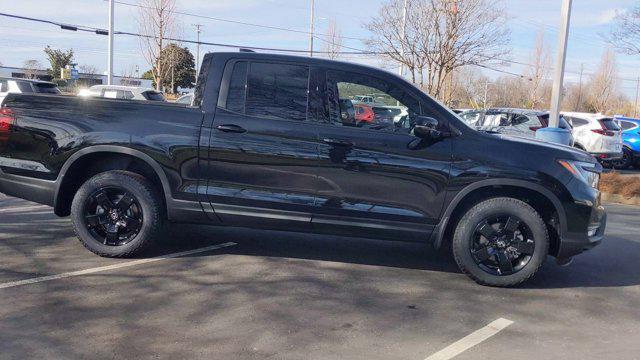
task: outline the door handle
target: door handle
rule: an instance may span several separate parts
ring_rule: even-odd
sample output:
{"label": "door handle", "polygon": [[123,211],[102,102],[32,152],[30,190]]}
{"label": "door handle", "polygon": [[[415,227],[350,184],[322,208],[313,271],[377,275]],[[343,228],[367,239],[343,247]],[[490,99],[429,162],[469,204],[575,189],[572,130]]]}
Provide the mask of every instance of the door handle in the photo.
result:
{"label": "door handle", "polygon": [[216,129],[223,132],[236,133],[243,133],[247,132],[247,130],[237,125],[231,124],[225,124],[221,125],[217,125]]}
{"label": "door handle", "polygon": [[331,145],[340,146],[352,147],[356,144],[353,141],[347,140],[338,139],[324,138],[323,141],[324,142]]}

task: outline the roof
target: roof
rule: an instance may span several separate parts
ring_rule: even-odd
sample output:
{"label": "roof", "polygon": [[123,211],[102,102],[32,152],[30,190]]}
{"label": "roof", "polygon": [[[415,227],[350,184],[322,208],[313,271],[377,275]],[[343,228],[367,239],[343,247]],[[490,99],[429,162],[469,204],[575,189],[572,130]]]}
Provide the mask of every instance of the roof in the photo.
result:
{"label": "roof", "polygon": [[205,58],[215,56],[237,59],[256,60],[269,60],[283,62],[303,62],[310,65],[333,67],[347,66],[352,69],[357,68],[364,72],[371,71],[383,71],[391,75],[396,75],[393,72],[377,67],[336,60],[332,60],[323,58],[303,56],[287,55],[267,53],[249,52],[239,51],[241,52],[213,52],[205,54]]}
{"label": "roof", "polygon": [[490,108],[486,110],[489,111],[493,111],[506,112],[518,114],[541,115],[546,114],[549,112],[547,111],[532,109],[516,108]]}
{"label": "roof", "polygon": [[580,118],[588,120],[596,120],[612,118],[612,116],[608,116],[600,113],[596,114],[592,113],[576,112],[561,112],[562,116],[575,117]]}
{"label": "roof", "polygon": [[94,85],[89,88],[90,89],[101,89],[122,90],[128,90],[142,93],[140,92],[152,91],[156,92],[156,90],[152,88],[136,87],[131,86],[115,85]]}
{"label": "roof", "polygon": [[10,80],[26,82],[34,83],[47,84],[55,85],[56,84],[52,82],[35,79],[14,78],[12,77],[0,77],[0,80]]}

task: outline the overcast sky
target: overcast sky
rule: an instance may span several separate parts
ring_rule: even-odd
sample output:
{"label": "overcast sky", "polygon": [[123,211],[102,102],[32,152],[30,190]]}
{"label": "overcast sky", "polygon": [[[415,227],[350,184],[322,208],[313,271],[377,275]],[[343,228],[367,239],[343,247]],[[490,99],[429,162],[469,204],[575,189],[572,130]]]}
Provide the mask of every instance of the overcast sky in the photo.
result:
{"label": "overcast sky", "polygon": [[[106,69],[107,55],[107,37],[88,33],[65,31],[53,26],[0,17],[0,62],[5,66],[21,66],[27,59],[36,59],[47,65],[42,49],[47,45],[57,48],[74,48],[76,63],[96,66],[101,72]],[[567,68],[567,81],[576,81],[582,62],[587,74],[595,70],[606,45],[601,36],[609,31],[615,14],[640,2],[631,0],[574,0]],[[186,13],[306,31],[309,27],[309,0],[177,0],[179,11]],[[511,60],[527,62],[535,44],[536,33],[542,29],[551,51],[555,53],[561,0],[504,0],[508,15],[511,32]],[[205,18],[182,15],[179,20],[182,25],[182,38],[195,40],[195,31],[191,24],[204,24],[201,41],[294,49],[308,49],[308,36],[304,34],[240,25]],[[73,24],[107,28],[108,2],[101,0],[0,0],[0,12]],[[382,0],[316,0],[316,32],[325,32],[329,20],[335,20],[344,36],[352,38],[366,38],[371,35],[362,27],[373,16],[377,14]],[[150,67],[140,54],[140,45],[136,38],[121,35],[115,38],[116,57],[115,74],[131,73],[137,64],[142,72]],[[115,30],[137,32],[137,7],[116,3]],[[640,75],[640,58],[618,54],[619,77],[633,79]],[[626,94],[634,96],[635,82],[623,81],[621,86]],[[345,39],[343,45],[363,49],[362,41],[354,39]],[[347,60],[378,64],[378,59],[352,57]],[[503,70],[520,73],[523,69],[517,65],[510,65]],[[201,53],[223,49],[204,46]],[[138,0],[118,0],[125,3],[137,4]],[[483,69],[491,77],[500,75]],[[190,46],[194,54],[196,46]]]}

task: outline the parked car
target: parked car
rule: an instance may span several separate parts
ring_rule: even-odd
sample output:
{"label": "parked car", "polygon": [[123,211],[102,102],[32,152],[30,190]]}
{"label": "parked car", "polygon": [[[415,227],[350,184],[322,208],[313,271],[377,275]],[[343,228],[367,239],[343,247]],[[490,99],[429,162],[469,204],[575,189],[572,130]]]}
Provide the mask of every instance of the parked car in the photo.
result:
{"label": "parked car", "polygon": [[87,89],[80,91],[78,95],[84,97],[98,97],[114,99],[145,101],[166,101],[162,93],[150,88],[137,87],[110,85],[95,85]]}
{"label": "parked car", "polygon": [[358,122],[368,123],[372,123],[374,120],[375,115],[371,106],[361,103],[354,103],[355,110],[356,112],[355,117]]}
{"label": "parked car", "polygon": [[4,78],[0,77],[0,105],[4,98],[10,93],[14,93],[18,94],[22,93],[27,94],[37,93],[42,94],[62,94],[55,83],[45,81],[16,78]]}
{"label": "parked car", "polygon": [[184,104],[191,105],[193,100],[193,94],[185,94],[177,99],[175,102],[180,104]]}
{"label": "parked car", "polygon": [[[449,242],[459,269],[480,284],[496,286],[514,286],[532,277],[549,254],[562,262],[602,242],[607,219],[597,188],[602,167],[591,155],[570,147],[473,130],[447,108],[399,76],[371,67],[315,58],[240,52],[205,54],[202,65],[203,83],[197,85],[193,107],[158,102],[123,102],[111,99],[9,94],[0,112],[0,192],[51,206],[59,216],[69,216],[80,241],[93,253],[109,257],[133,257],[166,233],[165,225],[182,222],[323,233],[427,243],[438,249]],[[407,109],[407,118],[399,127],[356,127],[353,102],[341,95],[337,83],[375,88],[393,97]]]}
{"label": "parked car", "polygon": [[572,132],[575,140],[575,147],[590,153],[600,161],[606,164],[609,162],[622,158],[623,154],[622,145],[622,132],[618,122],[611,117],[600,114],[583,113],[573,112],[562,112],[563,116],[572,124],[573,128]]}
{"label": "parked car", "polygon": [[[467,124],[483,131],[489,131],[512,135],[535,138],[535,132],[541,128],[548,127],[549,121],[549,112],[529,109],[503,108],[491,108],[484,110],[475,110],[462,112],[458,116],[462,118]],[[559,127],[565,129],[571,129],[571,125],[560,115],[559,123]]]}
{"label": "parked car", "polygon": [[613,163],[614,167],[621,169],[626,169],[632,166],[640,169],[640,119],[624,117],[616,117],[615,120],[618,121],[622,131],[623,149],[623,157]]}

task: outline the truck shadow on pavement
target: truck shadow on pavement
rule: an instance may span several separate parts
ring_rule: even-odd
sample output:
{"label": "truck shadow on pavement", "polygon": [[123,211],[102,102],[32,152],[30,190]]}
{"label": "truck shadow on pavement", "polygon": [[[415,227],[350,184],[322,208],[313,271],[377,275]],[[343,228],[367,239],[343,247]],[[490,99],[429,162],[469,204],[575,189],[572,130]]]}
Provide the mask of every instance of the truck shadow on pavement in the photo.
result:
{"label": "truck shadow on pavement", "polygon": [[[236,242],[237,246],[208,253],[193,254],[189,257],[203,257],[228,254],[260,257],[319,261],[446,273],[458,273],[463,281],[471,281],[461,274],[449,252],[433,250],[430,245],[332,236],[209,226],[181,225],[172,225],[168,241],[146,252],[140,257],[155,257],[225,242]],[[574,263],[567,267],[559,267],[550,256],[534,278],[522,285],[520,289],[537,289],[634,286],[640,284],[640,272],[636,270],[640,261],[640,242],[630,240],[620,236],[607,236],[605,243],[590,251],[576,257]],[[0,225],[0,239],[0,248],[5,247],[4,254],[19,253],[28,261],[33,261],[39,275],[53,272],[44,259],[36,259],[35,254],[45,246],[54,250],[57,244],[63,242],[72,249],[77,246],[75,258],[85,258],[90,261],[93,257],[79,243],[69,244],[71,238],[75,240],[69,219],[60,219],[45,211],[37,212],[18,211],[2,214]],[[0,271],[9,277],[13,270],[4,265]],[[83,262],[76,265],[82,268],[87,265]],[[433,276],[425,273],[425,277]],[[55,257],[49,261],[56,261]]]}

